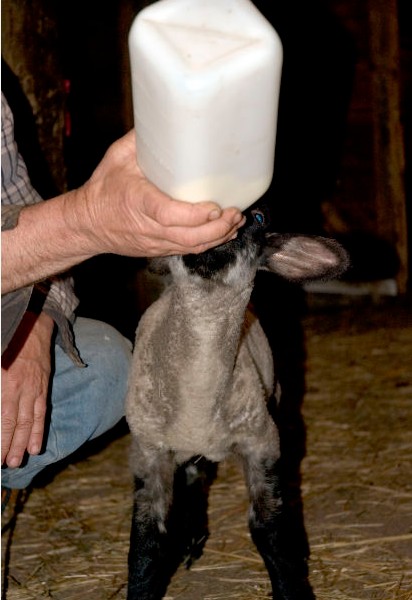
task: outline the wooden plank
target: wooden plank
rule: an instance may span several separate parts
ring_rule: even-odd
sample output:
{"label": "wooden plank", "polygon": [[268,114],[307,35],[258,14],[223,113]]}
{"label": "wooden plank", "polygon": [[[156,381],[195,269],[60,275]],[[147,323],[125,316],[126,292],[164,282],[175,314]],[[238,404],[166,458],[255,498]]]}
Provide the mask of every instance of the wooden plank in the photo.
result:
{"label": "wooden plank", "polygon": [[405,161],[404,142],[400,116],[400,62],[399,33],[397,15],[397,0],[368,0],[369,8],[369,26],[370,54],[372,81],[374,148],[374,178],[376,201],[377,233],[385,239],[393,244],[399,254],[400,268],[397,279],[399,293],[403,293],[407,290],[408,268],[407,221],[406,212],[406,200],[404,179]]}

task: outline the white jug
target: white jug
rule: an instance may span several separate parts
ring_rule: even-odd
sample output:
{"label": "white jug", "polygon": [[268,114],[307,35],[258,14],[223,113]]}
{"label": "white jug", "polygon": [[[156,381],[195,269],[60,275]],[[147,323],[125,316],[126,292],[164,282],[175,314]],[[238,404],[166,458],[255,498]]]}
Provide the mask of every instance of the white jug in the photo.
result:
{"label": "white jug", "polygon": [[193,202],[211,199],[223,207],[236,206],[243,210],[260,198],[269,187],[273,173],[278,104],[282,62],[282,46],[276,31],[250,0],[158,0],[138,13],[129,32],[129,44],[138,162],[147,178],[173,198]]}

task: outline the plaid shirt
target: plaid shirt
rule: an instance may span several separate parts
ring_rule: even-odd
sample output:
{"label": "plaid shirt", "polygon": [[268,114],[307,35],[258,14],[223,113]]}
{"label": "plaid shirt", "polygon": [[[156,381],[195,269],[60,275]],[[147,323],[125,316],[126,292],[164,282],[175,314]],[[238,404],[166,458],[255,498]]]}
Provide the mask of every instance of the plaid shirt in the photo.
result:
{"label": "plaid shirt", "polygon": [[[32,297],[34,288],[44,296],[43,310],[51,316],[59,327],[59,341],[75,362],[79,364],[79,359],[73,343],[70,323],[74,318],[74,311],[79,303],[73,291],[73,282],[71,277],[63,275],[52,277],[46,281],[34,286],[29,286],[2,296],[2,353],[8,345]],[[14,138],[14,122],[13,115],[5,97],[2,92],[2,112],[1,116],[2,128],[1,172],[2,178],[2,231],[13,228],[17,225],[20,211],[26,206],[43,201],[30,182],[26,166],[23,159],[19,153]]]}

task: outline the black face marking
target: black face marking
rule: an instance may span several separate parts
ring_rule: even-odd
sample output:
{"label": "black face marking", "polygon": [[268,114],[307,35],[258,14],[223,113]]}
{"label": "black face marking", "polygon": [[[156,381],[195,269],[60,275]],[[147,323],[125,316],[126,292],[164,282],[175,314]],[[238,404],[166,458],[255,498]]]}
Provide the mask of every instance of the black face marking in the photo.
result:
{"label": "black face marking", "polygon": [[265,232],[268,226],[268,215],[264,208],[245,211],[246,221],[245,225],[239,230],[237,238],[217,247],[197,255],[191,254],[183,256],[183,261],[185,265],[191,273],[195,273],[206,279],[211,279],[220,275],[222,270],[226,270],[235,263],[241,251],[248,243],[252,238],[257,248],[263,247],[265,239]]}
{"label": "black face marking", "polygon": [[192,274],[197,274],[203,278],[208,279],[212,279],[214,275],[235,262],[237,254],[237,240],[233,240],[223,245],[197,255],[191,254],[183,256],[183,262]]}

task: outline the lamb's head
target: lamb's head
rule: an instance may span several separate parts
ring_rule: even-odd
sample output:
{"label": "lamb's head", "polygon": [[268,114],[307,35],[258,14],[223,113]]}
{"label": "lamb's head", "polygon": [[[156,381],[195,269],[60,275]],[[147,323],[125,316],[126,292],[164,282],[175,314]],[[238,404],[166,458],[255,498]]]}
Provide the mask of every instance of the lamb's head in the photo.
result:
{"label": "lamb's head", "polygon": [[257,204],[244,213],[246,217],[246,224],[239,230],[237,238],[200,254],[192,254],[181,257],[171,257],[155,259],[152,264],[157,272],[179,272],[188,276],[197,276],[206,281],[230,284],[243,280],[253,281],[257,270],[268,270],[290,281],[302,283],[310,280],[336,278],[350,266],[347,253],[335,240],[314,235],[274,233],[270,225],[269,212],[265,206]]}

